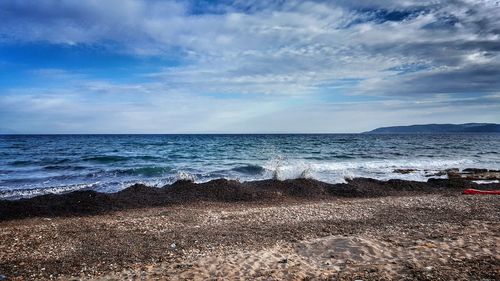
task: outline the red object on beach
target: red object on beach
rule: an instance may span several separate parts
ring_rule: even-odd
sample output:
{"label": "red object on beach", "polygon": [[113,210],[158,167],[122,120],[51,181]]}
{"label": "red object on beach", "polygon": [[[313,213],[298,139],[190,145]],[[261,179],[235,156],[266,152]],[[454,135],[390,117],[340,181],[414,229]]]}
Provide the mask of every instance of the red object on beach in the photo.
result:
{"label": "red object on beach", "polygon": [[489,194],[500,195],[500,190],[483,190],[471,189],[468,189],[464,190],[463,194]]}

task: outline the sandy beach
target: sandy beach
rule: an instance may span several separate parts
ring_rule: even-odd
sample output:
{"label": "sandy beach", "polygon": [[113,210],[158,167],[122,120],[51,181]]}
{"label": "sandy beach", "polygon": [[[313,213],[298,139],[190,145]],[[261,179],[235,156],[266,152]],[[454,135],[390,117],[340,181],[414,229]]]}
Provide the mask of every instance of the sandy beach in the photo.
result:
{"label": "sandy beach", "polygon": [[219,0],[0,0],[0,281],[92,280],[299,281],[347,280],[352,281],[500,281],[500,0],[400,0],[358,1],[298,0],[265,1]]}
{"label": "sandy beach", "polygon": [[[104,195],[90,192],[46,196],[18,201],[1,201],[0,210],[4,215],[0,224],[0,273],[8,280],[41,280],[45,279],[72,280],[121,280],[132,279],[155,280],[353,280],[498,280],[500,275],[500,199],[494,195],[461,195],[464,187],[497,188],[499,184],[480,185],[460,180],[437,180],[424,183],[401,181],[382,182],[368,179],[356,179],[345,185],[331,185],[311,180],[300,180],[271,181],[241,184],[223,180],[202,184],[182,182],[160,191],[142,186],[135,186],[117,194]],[[85,207],[71,213],[65,205],[76,202]],[[106,201],[114,210],[99,208],[98,200]],[[34,204],[43,204],[47,209],[30,209]],[[17,210],[17,216],[6,212],[7,207]]]}

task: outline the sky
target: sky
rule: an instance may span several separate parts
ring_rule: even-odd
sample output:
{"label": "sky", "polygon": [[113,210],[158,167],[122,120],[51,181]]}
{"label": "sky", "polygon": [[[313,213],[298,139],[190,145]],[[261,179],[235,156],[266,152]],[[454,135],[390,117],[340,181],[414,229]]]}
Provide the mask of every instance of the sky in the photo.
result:
{"label": "sky", "polygon": [[361,132],[383,126],[436,123],[500,122],[500,1],[452,0],[293,1],[242,0],[212,1],[56,0],[1,0],[0,5],[0,133],[336,133]]}

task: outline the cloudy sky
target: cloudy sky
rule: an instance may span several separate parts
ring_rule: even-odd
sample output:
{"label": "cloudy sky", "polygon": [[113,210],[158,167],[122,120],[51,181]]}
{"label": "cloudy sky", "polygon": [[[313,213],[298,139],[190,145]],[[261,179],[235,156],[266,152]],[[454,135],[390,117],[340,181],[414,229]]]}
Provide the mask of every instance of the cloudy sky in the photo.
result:
{"label": "cloudy sky", "polygon": [[205,133],[358,132],[381,126],[429,123],[500,122],[500,1],[439,0],[303,1],[219,1],[47,0],[25,1],[1,0],[0,5],[0,132],[13,133]]}

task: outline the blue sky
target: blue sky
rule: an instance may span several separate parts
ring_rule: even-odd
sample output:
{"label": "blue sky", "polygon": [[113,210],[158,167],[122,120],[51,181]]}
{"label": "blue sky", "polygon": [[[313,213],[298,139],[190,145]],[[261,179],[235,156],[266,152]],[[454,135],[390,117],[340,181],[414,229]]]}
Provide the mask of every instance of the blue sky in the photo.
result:
{"label": "blue sky", "polygon": [[429,123],[500,122],[500,4],[496,1],[388,1],[168,1],[98,0],[80,1],[59,0],[21,1],[6,0],[0,2],[0,132],[9,133],[212,133],[359,132],[381,126]]}

